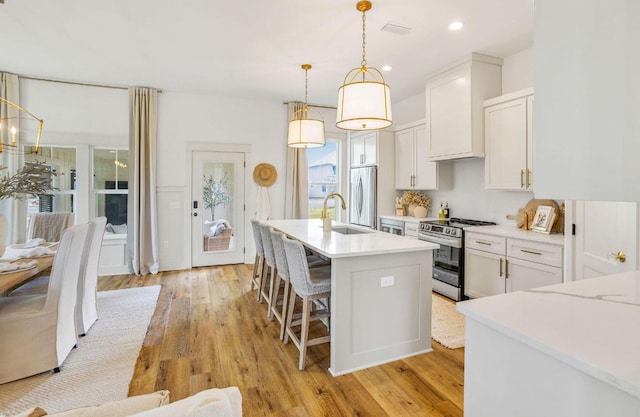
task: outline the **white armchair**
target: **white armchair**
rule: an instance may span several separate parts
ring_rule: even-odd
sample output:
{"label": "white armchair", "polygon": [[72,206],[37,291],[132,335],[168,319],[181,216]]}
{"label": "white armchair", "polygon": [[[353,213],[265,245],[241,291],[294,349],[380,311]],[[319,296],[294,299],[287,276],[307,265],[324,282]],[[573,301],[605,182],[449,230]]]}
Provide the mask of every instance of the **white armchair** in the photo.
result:
{"label": "white armchair", "polygon": [[0,364],[0,383],[4,383],[51,370],[57,371],[71,350],[77,343],[75,308],[77,296],[77,289],[81,258],[78,254],[82,253],[87,238],[88,224],[72,226],[63,232],[53,265],[47,293],[41,294],[0,298]]}

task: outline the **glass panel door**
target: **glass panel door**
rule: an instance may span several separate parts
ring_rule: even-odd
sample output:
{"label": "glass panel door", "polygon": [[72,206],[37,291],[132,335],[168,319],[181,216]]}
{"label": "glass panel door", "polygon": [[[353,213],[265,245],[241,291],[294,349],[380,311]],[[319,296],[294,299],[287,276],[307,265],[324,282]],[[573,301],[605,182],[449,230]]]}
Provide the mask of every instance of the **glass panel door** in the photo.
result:
{"label": "glass panel door", "polygon": [[244,153],[222,152],[194,151],[192,158],[192,266],[199,266],[240,263],[244,262]]}

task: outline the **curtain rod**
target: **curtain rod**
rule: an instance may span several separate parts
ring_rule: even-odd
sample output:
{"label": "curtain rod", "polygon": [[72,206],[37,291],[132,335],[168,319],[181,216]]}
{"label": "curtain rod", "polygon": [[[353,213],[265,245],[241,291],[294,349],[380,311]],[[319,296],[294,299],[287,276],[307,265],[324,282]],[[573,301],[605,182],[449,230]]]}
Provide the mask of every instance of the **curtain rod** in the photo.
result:
{"label": "curtain rod", "polygon": [[[321,108],[332,109],[336,110],[338,108],[335,106],[319,105],[307,103],[308,106],[313,107]],[[291,103],[295,103],[295,101],[286,101],[282,103],[286,105],[287,105]],[[301,104],[303,103],[301,102],[300,102]]]}
{"label": "curtain rod", "polygon": [[[82,86],[95,87],[115,89],[126,90],[130,87],[112,85],[88,83],[62,80],[50,79],[43,78],[30,76],[18,75],[19,78],[22,78],[32,80],[50,82],[66,84]],[[158,90],[157,89],[158,93],[162,93],[162,90]]]}

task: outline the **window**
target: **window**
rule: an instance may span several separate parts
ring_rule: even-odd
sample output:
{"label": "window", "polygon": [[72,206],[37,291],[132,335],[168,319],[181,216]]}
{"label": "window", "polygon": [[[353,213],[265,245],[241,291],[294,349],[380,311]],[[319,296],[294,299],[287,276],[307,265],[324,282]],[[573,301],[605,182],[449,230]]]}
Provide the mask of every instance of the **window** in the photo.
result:
{"label": "window", "polygon": [[[327,140],[324,147],[316,148],[308,148],[306,152],[308,168],[308,179],[309,187],[308,191],[309,201],[309,218],[320,218],[324,200],[327,194],[340,190],[337,179],[337,168],[339,165],[339,142]],[[335,219],[335,199],[331,198],[327,203],[328,213],[329,217]]]}
{"label": "window", "polygon": [[56,175],[51,177],[51,185],[54,190],[49,195],[35,196],[27,196],[26,203],[26,219],[27,228],[32,214],[40,212],[76,212],[76,149],[63,147],[40,147],[37,155],[33,153],[33,146],[25,146],[24,166],[29,165],[37,161],[48,165]]}
{"label": "window", "polygon": [[112,149],[94,148],[93,153],[93,180],[94,206],[94,214],[96,217],[103,216],[107,218],[108,226],[106,232],[109,233],[122,234],[126,233],[128,192],[128,150],[124,149]]}

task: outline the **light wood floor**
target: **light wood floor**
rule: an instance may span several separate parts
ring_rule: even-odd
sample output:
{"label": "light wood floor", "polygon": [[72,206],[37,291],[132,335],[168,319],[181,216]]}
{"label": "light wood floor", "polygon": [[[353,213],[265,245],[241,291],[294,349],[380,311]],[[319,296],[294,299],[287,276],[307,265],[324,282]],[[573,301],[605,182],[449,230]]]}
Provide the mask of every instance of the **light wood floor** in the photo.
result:
{"label": "light wood floor", "polygon": [[129,396],[168,388],[174,401],[211,387],[238,386],[242,394],[244,416],[463,416],[463,367],[464,349],[449,350],[433,341],[433,352],[333,378],[329,372],[329,343],[309,348],[305,371],[297,371],[298,351],[292,343],[285,345],[278,339],[279,322],[266,319],[266,304],[257,304],[254,290],[250,291],[251,266],[231,265],[161,273],[147,276],[126,275],[102,277],[99,282],[99,291],[161,284],[162,288],[131,382]]}

